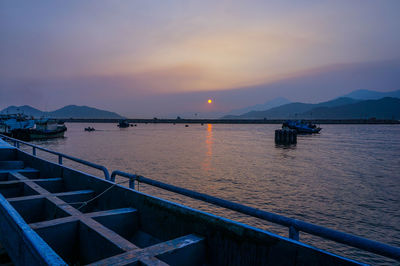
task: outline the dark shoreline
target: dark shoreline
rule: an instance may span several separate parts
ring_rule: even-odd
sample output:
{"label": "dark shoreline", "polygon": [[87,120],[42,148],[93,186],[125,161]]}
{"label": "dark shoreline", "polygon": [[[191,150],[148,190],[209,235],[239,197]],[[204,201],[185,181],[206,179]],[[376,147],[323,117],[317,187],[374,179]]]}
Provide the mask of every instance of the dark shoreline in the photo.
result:
{"label": "dark shoreline", "polygon": [[[126,119],[130,123],[168,123],[191,124],[281,124],[288,119],[274,119],[270,120],[264,119]],[[317,124],[400,124],[400,120],[382,119],[309,119],[311,120],[306,119],[303,121],[311,122]],[[121,119],[77,119],[72,118],[68,119],[60,119],[65,122],[88,123],[118,123]]]}

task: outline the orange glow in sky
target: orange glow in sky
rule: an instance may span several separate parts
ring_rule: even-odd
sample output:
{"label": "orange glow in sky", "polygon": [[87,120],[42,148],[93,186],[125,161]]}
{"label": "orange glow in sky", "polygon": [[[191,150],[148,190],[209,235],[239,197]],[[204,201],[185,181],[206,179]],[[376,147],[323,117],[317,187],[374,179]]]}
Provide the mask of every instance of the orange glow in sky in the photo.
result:
{"label": "orange glow in sky", "polygon": [[211,104],[212,103],[212,99],[208,99],[208,103]]}

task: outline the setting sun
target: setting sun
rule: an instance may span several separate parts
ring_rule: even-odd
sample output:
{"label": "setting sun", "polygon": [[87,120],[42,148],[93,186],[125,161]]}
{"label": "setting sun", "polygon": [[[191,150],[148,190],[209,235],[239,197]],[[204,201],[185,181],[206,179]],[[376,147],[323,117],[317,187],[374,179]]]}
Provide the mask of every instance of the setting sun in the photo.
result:
{"label": "setting sun", "polygon": [[210,99],[208,99],[208,103],[211,104],[212,102],[212,100]]}

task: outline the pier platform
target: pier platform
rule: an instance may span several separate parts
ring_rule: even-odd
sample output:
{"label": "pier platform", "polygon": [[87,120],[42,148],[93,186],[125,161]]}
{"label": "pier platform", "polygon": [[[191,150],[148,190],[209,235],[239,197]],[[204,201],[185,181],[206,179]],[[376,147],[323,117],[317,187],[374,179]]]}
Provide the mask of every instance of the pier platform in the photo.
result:
{"label": "pier platform", "polygon": [[[294,239],[284,237],[240,223],[145,194],[112,181],[106,170],[94,164],[70,156],[59,154],[59,163],[54,163],[23,151],[4,142],[0,142],[0,242],[15,265],[65,265],[69,264],[112,265],[308,265],[363,265],[358,262],[311,246]],[[107,180],[62,165],[62,158],[68,158],[103,170]],[[400,255],[399,249],[393,248],[390,257]],[[297,238],[294,227],[290,232]],[[177,187],[166,185],[166,189],[173,189]],[[35,149],[39,147],[26,143]]]}

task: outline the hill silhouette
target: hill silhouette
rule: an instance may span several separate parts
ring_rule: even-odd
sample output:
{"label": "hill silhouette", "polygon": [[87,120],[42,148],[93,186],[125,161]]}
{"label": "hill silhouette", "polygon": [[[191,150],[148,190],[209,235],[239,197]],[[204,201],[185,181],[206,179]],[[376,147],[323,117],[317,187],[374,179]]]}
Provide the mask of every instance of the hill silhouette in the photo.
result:
{"label": "hill silhouette", "polygon": [[41,117],[62,119],[63,118],[76,118],[99,119],[119,119],[123,117],[116,113],[95,108],[86,106],[69,105],[51,112],[44,112],[38,109],[32,107],[28,105],[22,106],[10,106],[2,110],[0,114],[11,114],[20,113],[37,118]]}
{"label": "hill silhouette", "polygon": [[366,118],[389,119],[400,119],[400,98],[386,97],[378,100],[359,100],[348,98],[340,98],[330,101],[317,104],[293,103],[274,108],[264,111],[253,111],[237,116],[225,116],[224,119],[284,119],[353,119]]}

